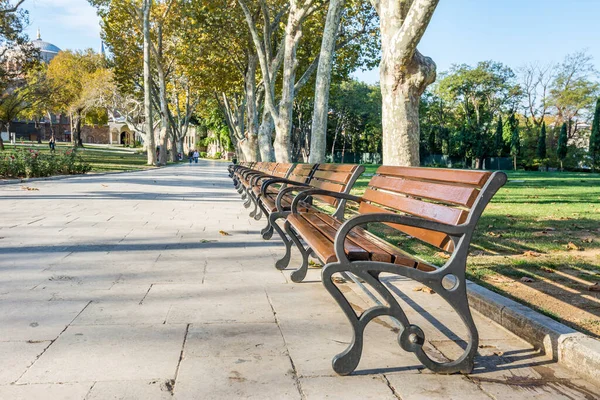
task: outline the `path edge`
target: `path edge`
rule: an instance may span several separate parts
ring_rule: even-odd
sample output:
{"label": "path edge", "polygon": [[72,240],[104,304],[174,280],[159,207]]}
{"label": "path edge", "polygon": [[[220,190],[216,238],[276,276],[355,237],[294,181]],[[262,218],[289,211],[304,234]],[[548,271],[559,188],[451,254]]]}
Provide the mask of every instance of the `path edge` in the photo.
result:
{"label": "path edge", "polygon": [[474,283],[468,281],[467,290],[470,307],[477,311],[509,331],[526,341],[578,375],[600,385],[600,341],[541,314],[528,307]]}

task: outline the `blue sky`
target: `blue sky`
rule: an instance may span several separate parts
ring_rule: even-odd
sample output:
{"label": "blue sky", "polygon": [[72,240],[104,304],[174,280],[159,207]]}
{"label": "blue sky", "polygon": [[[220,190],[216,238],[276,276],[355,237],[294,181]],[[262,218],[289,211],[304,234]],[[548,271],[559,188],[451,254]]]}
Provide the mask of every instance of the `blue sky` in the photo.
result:
{"label": "blue sky", "polygon": [[[492,59],[516,68],[527,62],[538,61],[542,63],[561,61],[567,53],[585,49],[594,57],[594,62],[600,71],[600,0],[441,0],[419,48],[422,53],[433,58],[438,66],[438,71],[445,71],[454,63],[474,64],[478,61]],[[95,10],[84,0],[26,0],[24,6],[30,13],[30,25],[27,31],[31,38],[35,38],[37,27],[41,29],[43,39],[52,43],[63,49],[82,49],[90,47],[96,50],[100,47],[99,25]],[[379,80],[378,70],[356,73],[361,80],[373,83]]]}
{"label": "blue sky", "polygon": [[[528,62],[538,61],[544,63],[561,61],[566,54],[585,49],[593,56],[596,67],[600,70],[600,1],[594,0],[440,0],[431,22],[418,48],[425,55],[433,58],[438,67],[438,71],[445,71],[453,64],[459,63],[474,64],[483,60],[493,60],[502,62],[515,69]],[[360,72],[356,74],[360,79],[373,83],[379,80],[379,72],[376,70],[364,73]]]}
{"label": "blue sky", "polygon": [[92,48],[97,51],[100,47],[100,31],[99,20],[93,7],[85,0],[26,0],[23,6],[29,13],[30,25],[26,31],[31,39],[35,39],[38,27],[41,31],[42,39],[51,43],[62,49],[79,49]]}

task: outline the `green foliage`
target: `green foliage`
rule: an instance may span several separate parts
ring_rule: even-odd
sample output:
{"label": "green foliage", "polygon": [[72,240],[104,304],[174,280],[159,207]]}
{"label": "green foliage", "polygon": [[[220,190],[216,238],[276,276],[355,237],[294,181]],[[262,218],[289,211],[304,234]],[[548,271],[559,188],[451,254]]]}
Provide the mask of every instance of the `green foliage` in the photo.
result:
{"label": "green foliage", "polygon": [[379,87],[354,80],[348,80],[332,86],[330,105],[331,111],[329,116],[327,138],[327,148],[330,152],[335,145],[335,149],[346,149],[346,151],[370,153],[380,153],[382,144],[381,109],[381,93]]}
{"label": "green foliage", "polygon": [[519,132],[519,128],[517,124],[513,129],[511,136],[510,147],[510,155],[514,157],[518,157],[520,155],[521,149],[520,137]]}
{"label": "green foliage", "polygon": [[538,139],[537,150],[536,154],[539,159],[541,160],[546,158],[547,153],[546,138],[546,126],[544,121],[542,125]]}
{"label": "green foliage", "polygon": [[220,151],[216,152],[215,153],[214,158],[217,159],[221,159],[222,157],[222,152],[218,152]]}
{"label": "green foliage", "polygon": [[447,128],[441,147],[445,155],[467,159],[481,159],[489,155],[500,156],[508,151],[503,134],[502,121],[494,125],[494,119],[513,112],[516,103],[521,95],[512,70],[501,63],[491,61],[479,62],[475,67],[464,65],[454,65],[423,98],[421,110],[422,132],[430,132],[429,127],[434,126]]}
{"label": "green foliage", "polygon": [[42,153],[33,149],[18,148],[14,150],[0,153],[0,177],[9,178],[22,178],[45,177],[55,175],[61,175],[84,174],[91,170],[91,166],[80,157],[75,150],[71,149],[64,152],[48,153]]}
{"label": "green foliage", "polygon": [[200,157],[203,158],[207,158],[207,152],[202,151],[202,152],[199,153]]}
{"label": "green foliage", "polygon": [[596,100],[596,105],[593,119],[592,128],[590,139],[589,149],[589,153],[592,163],[593,168],[597,168],[600,167],[600,98]]}
{"label": "green foliage", "polygon": [[491,153],[497,156],[500,157],[502,154],[504,146],[503,135],[503,127],[502,116],[499,116],[497,123],[494,144],[494,148]]}
{"label": "green foliage", "polygon": [[560,133],[558,143],[557,149],[557,153],[558,159],[562,161],[566,158],[568,149],[567,144],[568,140],[567,131],[567,124],[563,123]]}

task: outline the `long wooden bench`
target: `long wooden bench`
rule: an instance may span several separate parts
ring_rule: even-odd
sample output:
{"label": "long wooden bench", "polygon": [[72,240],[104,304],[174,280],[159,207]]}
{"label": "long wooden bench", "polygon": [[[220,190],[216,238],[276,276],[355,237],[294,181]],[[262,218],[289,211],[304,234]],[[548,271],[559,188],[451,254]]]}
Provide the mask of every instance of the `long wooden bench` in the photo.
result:
{"label": "long wooden bench", "polygon": [[[353,340],[348,348],[333,359],[333,368],[339,374],[345,375],[355,370],[361,358],[363,343],[363,331],[372,318],[388,315],[403,325],[398,340],[404,350],[414,353],[427,368],[440,373],[471,372],[478,345],[478,334],[469,309],[466,292],[465,268],[470,242],[478,220],[489,201],[506,180],[505,173],[437,169],[381,166],[372,178],[362,197],[320,189],[307,189],[294,198],[284,229],[303,254],[314,253],[325,265],[322,272],[322,281],[348,318],[354,331]],[[411,324],[394,297],[379,278],[381,273],[390,273],[410,278],[432,289],[451,305],[467,328],[469,339],[463,354],[452,362],[435,362],[423,350],[425,336],[421,328]],[[381,222],[401,234],[407,235],[451,254],[447,262],[439,268],[425,262],[365,230],[364,225]],[[369,285],[385,300],[386,305],[376,305],[358,315],[333,280],[333,274],[350,274]],[[326,196],[356,203],[359,214],[347,220],[343,219],[343,212],[332,215],[312,209],[306,210],[301,206],[305,199],[317,196]],[[305,278],[307,266],[303,264],[291,277],[295,282]]]}
{"label": "long wooden bench", "polygon": [[[245,188],[247,198],[254,207],[249,216],[258,220],[260,220],[262,216],[262,208],[259,208],[259,199],[261,186],[266,180],[279,179],[288,179],[292,173],[298,166],[292,163],[277,163],[275,167],[268,173],[261,173],[255,174],[252,178],[248,180],[248,184]],[[269,192],[273,192],[274,188],[272,188]]]}
{"label": "long wooden bench", "polygon": [[[292,242],[278,223],[279,220],[284,220],[290,213],[291,204],[296,194],[306,189],[321,189],[337,194],[348,194],[355,183],[364,170],[364,166],[349,164],[318,164],[311,167],[302,167],[293,171],[299,171],[295,177],[300,181],[305,177],[305,182],[299,182],[291,180],[277,179],[266,180],[261,187],[261,194],[258,200],[262,211],[268,218],[268,224],[262,231],[263,239],[269,239],[274,231],[278,233],[285,246],[285,255],[276,262],[276,268],[285,269],[290,263]],[[327,195],[316,195],[301,202],[302,210],[317,210],[316,206],[323,205],[336,208],[334,215],[342,214],[345,207],[345,200]],[[310,252],[301,251],[304,266],[308,268],[308,259]],[[273,187],[278,184],[286,185],[274,190]]]}

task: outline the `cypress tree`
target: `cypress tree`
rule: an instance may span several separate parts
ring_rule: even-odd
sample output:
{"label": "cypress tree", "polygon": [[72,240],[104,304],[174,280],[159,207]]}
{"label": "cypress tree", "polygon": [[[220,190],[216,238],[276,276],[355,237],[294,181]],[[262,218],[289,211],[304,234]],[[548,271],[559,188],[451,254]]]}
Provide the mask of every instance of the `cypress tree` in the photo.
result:
{"label": "cypress tree", "polygon": [[541,160],[545,159],[547,154],[546,151],[546,129],[545,120],[542,124],[541,130],[540,134],[538,138],[537,151],[537,157]]}
{"label": "cypress tree", "polygon": [[591,137],[590,135],[589,153],[592,163],[592,170],[595,171],[596,166],[600,165],[600,97],[597,101],[593,119]]}
{"label": "cypress tree", "polygon": [[568,136],[567,135],[567,124],[563,123],[558,140],[557,155],[560,161],[561,165],[561,170],[564,170],[563,166],[563,162],[567,155],[568,148],[567,147]]}
{"label": "cypress tree", "polygon": [[512,132],[511,139],[510,153],[513,158],[514,171],[515,170],[517,169],[517,156],[519,155],[520,151],[520,140],[518,124],[516,124]]}
{"label": "cypress tree", "polygon": [[503,117],[499,116],[496,129],[494,145],[495,148],[493,153],[499,157],[502,155],[503,147],[503,123],[502,118]]}

